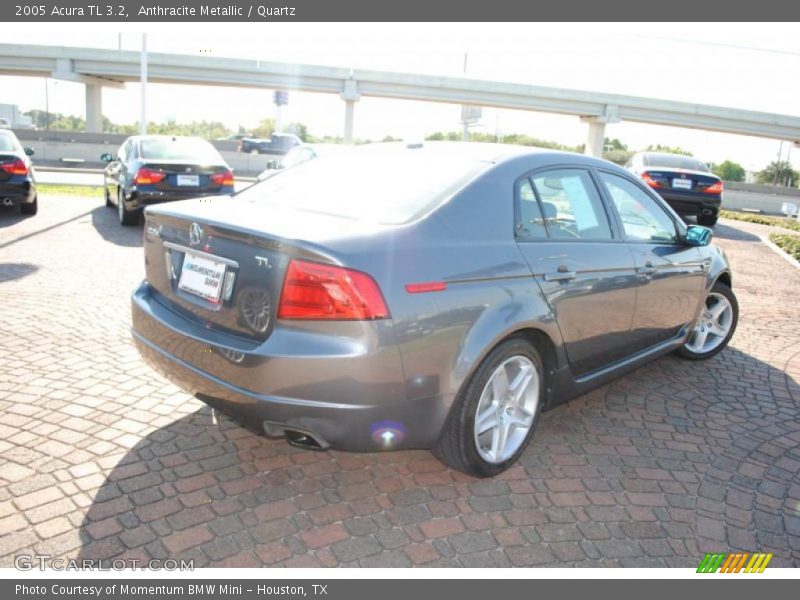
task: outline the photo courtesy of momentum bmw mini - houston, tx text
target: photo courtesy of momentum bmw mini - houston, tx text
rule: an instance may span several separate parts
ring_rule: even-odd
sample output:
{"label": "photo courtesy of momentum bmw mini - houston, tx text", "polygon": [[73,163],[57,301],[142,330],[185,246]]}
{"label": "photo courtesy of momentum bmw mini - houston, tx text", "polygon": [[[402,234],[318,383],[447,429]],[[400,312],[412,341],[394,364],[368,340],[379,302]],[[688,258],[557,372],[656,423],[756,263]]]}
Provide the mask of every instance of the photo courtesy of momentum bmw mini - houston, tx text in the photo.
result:
{"label": "photo courtesy of momentum bmw mini - houston, tx text", "polygon": [[50,16],[56,2],[20,10],[0,6],[5,23],[0,52],[0,579],[9,596],[43,599],[222,596],[240,599],[433,595],[523,594],[552,577],[567,595],[597,593],[601,585],[649,584],[650,593],[674,596],[696,581],[756,580],[765,585],[796,577],[800,556],[800,261],[800,113],[797,102],[797,24],[736,22],[748,14],[735,5],[722,12],[676,0],[669,10],[697,22],[666,23],[660,7],[603,5],[613,22],[564,22],[566,7],[514,7],[504,0],[491,7],[425,7],[424,22],[392,22],[416,14],[416,3],[380,7],[369,3],[299,3],[293,16],[259,17],[260,4],[131,3]]}

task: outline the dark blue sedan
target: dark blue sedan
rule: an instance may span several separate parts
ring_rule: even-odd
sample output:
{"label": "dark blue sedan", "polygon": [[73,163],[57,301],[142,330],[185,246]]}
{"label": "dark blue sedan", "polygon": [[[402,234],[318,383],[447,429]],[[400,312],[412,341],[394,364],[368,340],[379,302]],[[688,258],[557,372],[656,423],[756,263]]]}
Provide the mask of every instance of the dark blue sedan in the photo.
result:
{"label": "dark blue sedan", "polygon": [[660,196],[681,216],[695,216],[699,224],[710,227],[716,224],[721,204],[723,185],[722,180],[711,172],[707,165],[693,157],[675,154],[648,152],[642,152],[633,156],[627,168],[638,176]]}
{"label": "dark blue sedan", "polygon": [[218,151],[208,142],[200,138],[173,136],[132,136],[123,143],[116,155],[105,154],[100,158],[109,163],[104,172],[104,186],[106,205],[110,207],[116,205],[121,225],[137,224],[142,210],[147,205],[212,195],[231,195],[234,191],[234,174]]}

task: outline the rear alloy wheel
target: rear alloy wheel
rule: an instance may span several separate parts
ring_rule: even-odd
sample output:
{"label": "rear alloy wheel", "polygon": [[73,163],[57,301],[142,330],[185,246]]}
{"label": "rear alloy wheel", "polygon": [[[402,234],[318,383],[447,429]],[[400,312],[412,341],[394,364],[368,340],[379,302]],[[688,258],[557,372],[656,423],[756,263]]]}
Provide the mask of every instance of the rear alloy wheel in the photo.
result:
{"label": "rear alloy wheel", "polygon": [[701,360],[709,358],[721,352],[728,344],[736,328],[738,321],[738,304],[735,296],[730,288],[721,282],[717,282],[707,296],[703,310],[696,323],[695,327],[684,345],[677,351],[682,357],[692,360]]}
{"label": "rear alloy wheel", "polygon": [[22,214],[27,215],[36,215],[38,211],[38,197],[37,195],[32,203],[21,203],[20,206]]}
{"label": "rear alloy wheel", "polygon": [[708,227],[712,227],[716,224],[719,216],[715,213],[710,215],[700,214],[697,216],[697,220],[698,224],[704,226]]}
{"label": "rear alloy wheel", "polygon": [[138,212],[134,211],[130,211],[126,208],[124,200],[124,195],[121,189],[120,189],[117,196],[119,221],[122,226],[129,226],[138,224]]}
{"label": "rear alloy wheel", "polygon": [[496,347],[480,366],[456,401],[434,452],[448,466],[478,477],[488,477],[496,475],[507,469],[521,454],[532,436],[540,412],[543,388],[542,363],[537,350],[523,338],[512,338]]}

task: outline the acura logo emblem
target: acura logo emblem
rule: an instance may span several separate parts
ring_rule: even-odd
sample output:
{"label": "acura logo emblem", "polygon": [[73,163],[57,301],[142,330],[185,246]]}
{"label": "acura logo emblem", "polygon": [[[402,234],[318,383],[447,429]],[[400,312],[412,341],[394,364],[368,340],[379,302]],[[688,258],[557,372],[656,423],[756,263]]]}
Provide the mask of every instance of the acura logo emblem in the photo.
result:
{"label": "acura logo emblem", "polygon": [[189,234],[189,240],[191,245],[195,245],[199,244],[202,238],[203,234],[203,230],[201,226],[197,223],[192,223],[190,227]]}

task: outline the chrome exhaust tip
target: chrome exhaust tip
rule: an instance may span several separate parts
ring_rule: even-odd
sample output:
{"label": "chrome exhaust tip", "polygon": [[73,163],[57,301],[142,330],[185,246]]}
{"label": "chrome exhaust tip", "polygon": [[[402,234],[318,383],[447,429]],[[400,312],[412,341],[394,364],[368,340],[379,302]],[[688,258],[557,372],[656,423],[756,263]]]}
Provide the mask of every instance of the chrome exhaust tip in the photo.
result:
{"label": "chrome exhaust tip", "polygon": [[284,437],[287,442],[292,446],[310,450],[321,451],[329,448],[329,444],[322,438],[316,434],[310,431],[287,426],[280,423],[265,421],[263,424],[263,429],[266,436],[275,438]]}

